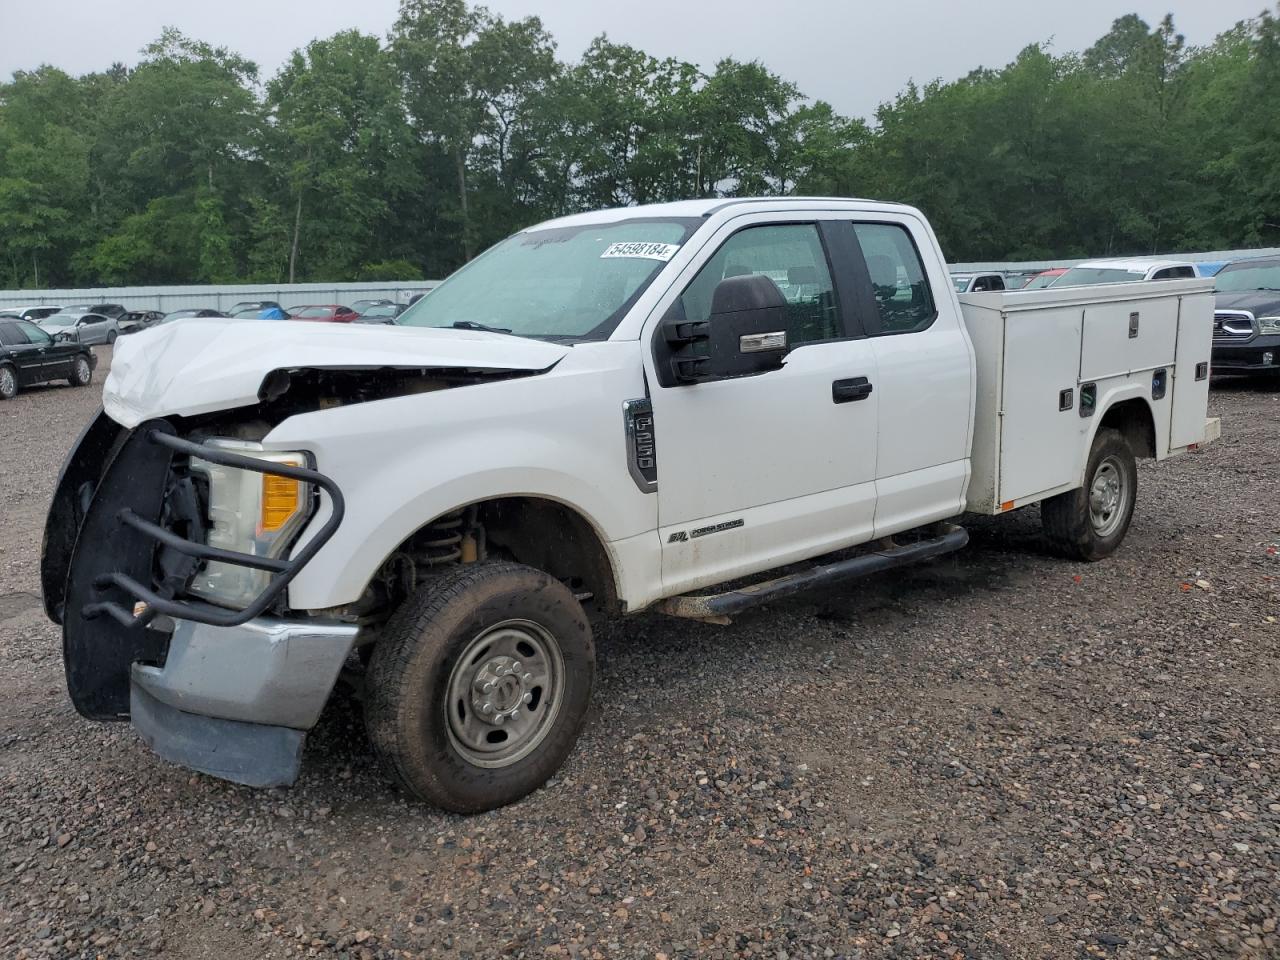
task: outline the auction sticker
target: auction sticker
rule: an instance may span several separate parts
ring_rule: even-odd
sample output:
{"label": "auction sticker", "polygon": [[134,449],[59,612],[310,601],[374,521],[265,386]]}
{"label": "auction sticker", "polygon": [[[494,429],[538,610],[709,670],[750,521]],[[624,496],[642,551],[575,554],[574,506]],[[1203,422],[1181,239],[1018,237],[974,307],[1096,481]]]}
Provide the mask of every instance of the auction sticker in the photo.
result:
{"label": "auction sticker", "polygon": [[679,249],[679,245],[657,242],[616,242],[609,245],[601,254],[601,258],[639,258],[656,260],[665,262],[670,260]]}

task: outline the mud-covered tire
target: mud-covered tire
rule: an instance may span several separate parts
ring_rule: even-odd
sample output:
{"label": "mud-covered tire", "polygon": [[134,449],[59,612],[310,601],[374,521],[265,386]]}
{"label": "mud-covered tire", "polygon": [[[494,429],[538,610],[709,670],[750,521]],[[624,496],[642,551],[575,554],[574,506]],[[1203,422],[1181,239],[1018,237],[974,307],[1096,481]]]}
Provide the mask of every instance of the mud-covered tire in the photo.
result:
{"label": "mud-covered tire", "polygon": [[1044,533],[1055,551],[1069,558],[1089,562],[1100,560],[1112,554],[1123,542],[1131,521],[1137,498],[1137,473],[1134,455],[1124,436],[1118,430],[1103,428],[1097,433],[1090,453],[1083,487],[1047,499],[1042,503],[1041,514]]}
{"label": "mud-covered tire", "polygon": [[69,381],[71,385],[80,387],[87,386],[91,383],[93,371],[88,359],[83,355],[77,355],[73,364],[73,371]]}
{"label": "mud-covered tire", "polygon": [[[576,741],[587,712],[594,678],[594,645],[586,615],[570,590],[556,579],[534,568],[507,561],[463,566],[431,581],[403,603],[374,649],[366,680],[365,715],[369,738],[389,774],[413,796],[455,813],[476,813],[512,803],[539,787],[560,768]],[[500,726],[491,710],[511,711]],[[489,738],[511,736],[510,746]]]}
{"label": "mud-covered tire", "polygon": [[18,392],[17,372],[10,364],[0,364],[0,400],[8,400],[14,398]]}

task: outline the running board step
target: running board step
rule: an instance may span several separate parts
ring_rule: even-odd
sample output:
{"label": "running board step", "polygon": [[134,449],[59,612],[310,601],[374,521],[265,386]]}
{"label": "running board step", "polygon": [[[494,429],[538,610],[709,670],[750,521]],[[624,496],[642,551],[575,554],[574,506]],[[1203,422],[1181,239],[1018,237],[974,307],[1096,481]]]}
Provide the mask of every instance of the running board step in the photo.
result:
{"label": "running board step", "polygon": [[969,537],[964,528],[951,524],[938,524],[938,536],[904,545],[892,545],[847,559],[817,565],[795,573],[717,594],[676,596],[659,602],[653,607],[657,612],[684,618],[726,622],[726,618],[758,604],[788,596],[818,586],[824,586],[869,575],[897,567],[926,560],[958,550],[967,544]]}

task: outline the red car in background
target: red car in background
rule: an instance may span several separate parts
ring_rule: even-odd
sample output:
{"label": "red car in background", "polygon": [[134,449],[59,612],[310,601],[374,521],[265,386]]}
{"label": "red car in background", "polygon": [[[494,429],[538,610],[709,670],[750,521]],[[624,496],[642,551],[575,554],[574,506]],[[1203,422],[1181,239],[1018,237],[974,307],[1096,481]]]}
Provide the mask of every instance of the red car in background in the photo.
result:
{"label": "red car in background", "polygon": [[350,308],[342,305],[331,304],[329,305],[307,305],[291,308],[288,312],[291,319],[318,322],[330,322],[347,323],[352,322],[357,318],[358,314]]}

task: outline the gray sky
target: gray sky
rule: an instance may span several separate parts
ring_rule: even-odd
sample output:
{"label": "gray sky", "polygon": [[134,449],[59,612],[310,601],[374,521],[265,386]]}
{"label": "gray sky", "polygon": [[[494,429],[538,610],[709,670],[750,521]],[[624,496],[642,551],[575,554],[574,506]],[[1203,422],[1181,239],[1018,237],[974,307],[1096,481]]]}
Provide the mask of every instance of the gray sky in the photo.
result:
{"label": "gray sky", "polygon": [[[909,80],[954,79],[979,66],[1001,67],[1029,43],[1052,39],[1056,51],[1081,50],[1103,34],[1116,17],[1134,11],[1153,24],[1169,11],[1190,43],[1201,44],[1267,6],[1270,0],[987,0],[983,3],[942,0],[792,0],[769,6],[745,0],[645,0],[639,3],[611,3],[604,0],[488,0],[487,7],[509,18],[538,14],[558,42],[561,59],[575,60],[594,36],[602,32],[658,56],[674,56],[709,67],[724,56],[761,61],[796,84],[810,97],[828,100],[844,113],[869,117],[878,103],[895,95]],[[55,0],[0,0],[0,77],[47,62],[74,73],[106,68],[114,61],[136,62],[139,50],[167,24],[213,44],[229,46],[258,63],[267,78],[295,47],[351,26],[384,37],[395,17],[397,0]]]}

